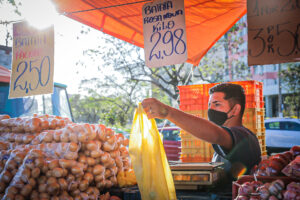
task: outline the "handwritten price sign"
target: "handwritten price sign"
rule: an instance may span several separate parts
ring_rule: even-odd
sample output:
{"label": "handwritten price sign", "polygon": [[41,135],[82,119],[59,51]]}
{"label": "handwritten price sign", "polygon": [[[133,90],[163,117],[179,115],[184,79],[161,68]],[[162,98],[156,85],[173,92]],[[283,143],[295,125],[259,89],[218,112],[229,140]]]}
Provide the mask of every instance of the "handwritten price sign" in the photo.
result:
{"label": "handwritten price sign", "polygon": [[52,27],[41,31],[28,26],[26,22],[22,22],[13,24],[13,53],[12,72],[10,84],[10,89],[9,98],[15,98],[34,95],[43,94],[53,93],[54,49],[54,28]]}
{"label": "handwritten price sign", "polygon": [[300,0],[247,0],[248,24],[248,65],[271,64],[287,62],[295,62],[300,61]]}
{"label": "handwritten price sign", "polygon": [[177,64],[185,62],[187,58],[187,53],[186,36],[185,23],[184,0],[173,0],[171,1],[159,0],[144,5],[142,13],[143,15],[144,48],[146,65],[149,67],[157,67],[174,64]]}

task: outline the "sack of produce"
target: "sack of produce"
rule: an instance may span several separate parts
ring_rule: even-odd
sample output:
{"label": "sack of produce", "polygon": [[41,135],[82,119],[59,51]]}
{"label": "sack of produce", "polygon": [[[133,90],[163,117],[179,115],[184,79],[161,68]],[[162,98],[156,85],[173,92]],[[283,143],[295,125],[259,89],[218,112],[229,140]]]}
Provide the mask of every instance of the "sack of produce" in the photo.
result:
{"label": "sack of produce", "polygon": [[300,179],[300,155],[298,155],[294,160],[285,167],[282,171],[282,173],[286,175],[287,176]]}

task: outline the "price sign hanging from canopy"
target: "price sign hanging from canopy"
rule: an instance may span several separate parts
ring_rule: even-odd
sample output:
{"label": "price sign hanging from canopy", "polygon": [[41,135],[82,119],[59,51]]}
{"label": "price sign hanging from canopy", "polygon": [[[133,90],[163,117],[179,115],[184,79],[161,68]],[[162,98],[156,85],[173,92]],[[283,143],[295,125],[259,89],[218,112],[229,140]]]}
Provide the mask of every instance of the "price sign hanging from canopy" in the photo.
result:
{"label": "price sign hanging from canopy", "polygon": [[29,26],[26,22],[22,22],[13,24],[13,56],[11,76],[10,85],[10,89],[9,98],[15,98],[42,94],[46,94],[53,93],[53,83],[54,61],[54,27],[52,26],[44,30],[39,30]]}
{"label": "price sign hanging from canopy", "polygon": [[159,67],[169,65],[182,63],[186,61],[187,57],[186,31],[185,26],[185,21],[184,0],[175,0],[169,1],[163,0],[153,1],[153,2],[144,4],[142,9],[143,21],[144,49],[146,66],[151,67]]}
{"label": "price sign hanging from canopy", "polygon": [[296,62],[300,61],[300,0],[247,0],[247,7],[248,29],[248,65],[253,65],[272,64],[288,62]]}

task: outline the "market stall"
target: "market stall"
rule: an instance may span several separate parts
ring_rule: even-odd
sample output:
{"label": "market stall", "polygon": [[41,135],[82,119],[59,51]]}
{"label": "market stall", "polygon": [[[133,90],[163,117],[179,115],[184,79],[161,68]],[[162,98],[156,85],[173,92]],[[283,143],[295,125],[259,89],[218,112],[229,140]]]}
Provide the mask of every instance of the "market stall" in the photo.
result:
{"label": "market stall", "polygon": [[[148,181],[152,179],[155,172],[142,168],[133,172],[131,160],[138,166],[147,161],[148,166],[158,163],[163,166],[163,170],[159,169],[159,176],[174,180],[177,197],[184,199],[192,199],[200,196],[205,198],[268,199],[299,199],[299,147],[294,147],[290,151],[267,158],[264,134],[264,119],[262,83],[254,81],[246,81],[237,83],[242,85],[246,92],[246,111],[243,119],[246,127],[256,134],[264,160],[254,170],[251,176],[237,176],[238,180],[232,184],[232,196],[216,186],[222,181],[222,163],[210,163],[213,151],[210,145],[194,138],[187,132],[181,130],[182,146],[181,162],[170,163],[171,169],[165,164],[167,160],[163,150],[158,151],[161,156],[162,160],[150,159],[153,154],[149,149],[146,154],[135,157],[130,157],[128,151],[129,141],[120,134],[116,134],[111,129],[99,124],[78,124],[71,122],[69,118],[47,115],[34,115],[28,118],[11,118],[7,115],[0,115],[0,192],[3,199],[61,199],[98,199],[115,199],[119,198],[128,199],[140,199],[139,193],[145,193],[145,186],[141,192],[137,187],[132,189],[126,188],[141,183],[141,174],[147,174]],[[60,12],[67,16],[101,31],[140,47],[144,47],[143,32],[143,20],[141,12],[144,1],[137,2],[125,0],[116,2],[112,1],[54,0]],[[188,62],[197,65],[208,50],[228,29],[246,13],[246,1],[242,0],[234,1],[185,1]],[[207,119],[208,90],[215,84],[203,84],[192,86],[183,86],[179,87],[181,102],[180,109],[186,112]],[[154,198],[158,189],[162,196],[168,192],[162,192],[158,185],[149,188],[148,195]],[[38,72],[39,78],[38,84],[43,85],[42,74]],[[142,143],[131,140],[135,145],[136,150]],[[152,145],[161,144],[156,136]],[[166,188],[174,189],[174,185]]]}
{"label": "market stall", "polygon": [[[123,40],[140,47],[144,47],[143,18],[141,11],[145,1],[138,2],[130,1],[107,2],[87,1],[78,0],[75,5],[72,1],[64,0],[66,1],[55,1],[60,11],[64,13],[69,17],[103,32]],[[246,13],[247,1],[185,1],[185,10],[188,58],[187,62],[191,63],[196,66],[200,60],[214,43],[236,22]],[[212,157],[213,151],[210,145],[191,136],[189,133],[182,130],[181,133],[182,149],[181,162],[193,162],[192,164],[181,165],[177,163],[171,165],[172,173],[175,185],[179,189],[190,189],[209,188],[205,186],[214,185],[218,178],[214,179],[211,177],[221,177],[218,172],[219,166],[208,163]],[[286,11],[293,11],[293,9],[285,9],[287,5],[267,5],[260,5],[257,1],[251,5],[252,26],[255,23],[260,24],[251,31],[258,30],[263,31],[265,27],[269,31],[267,35],[260,32],[251,32],[251,45],[252,55],[256,57],[254,63],[260,63],[268,57],[270,63],[278,63],[289,60],[288,56],[278,55],[274,57],[266,55],[257,58],[257,54],[268,54],[273,47],[273,42],[277,49],[286,50],[285,44],[289,41],[292,45],[293,41],[292,37],[283,39],[283,31],[280,31],[280,25],[289,23],[286,17],[278,15],[277,34],[271,31],[272,24],[272,17],[266,20],[271,24],[264,24],[262,18],[256,19],[255,16],[262,17],[271,13],[275,13],[279,7]],[[244,87],[246,94],[246,110],[243,120],[243,124],[254,133],[258,138],[263,160],[267,158],[265,142],[264,111],[264,107],[262,87],[262,83],[258,82],[249,82],[237,82]],[[204,84],[203,85],[187,86],[183,86],[179,87],[180,97],[180,109],[188,113],[207,119],[208,89],[214,85]],[[221,192],[213,189],[209,193],[216,196],[206,196],[202,193],[194,194],[191,191],[188,196],[183,190],[179,190],[184,192],[182,198],[191,199],[198,196],[209,198],[218,198],[218,194],[221,194],[222,198],[227,199]],[[292,183],[290,178],[282,188]],[[250,192],[244,197],[237,197],[246,199],[250,198]],[[204,165],[198,165],[194,162],[206,162]],[[280,42],[275,41],[274,37],[280,38]],[[293,32],[295,27],[287,27]],[[232,199],[238,195],[233,193]],[[298,4],[291,7],[296,9]],[[237,184],[232,185],[235,190]],[[272,191],[268,197],[272,198]],[[283,175],[279,171],[277,175]],[[251,196],[253,199],[257,193]],[[297,157],[294,154],[293,159]],[[268,44],[268,52],[266,47]],[[295,53],[293,56],[297,57]],[[242,183],[243,178],[240,179]]]}

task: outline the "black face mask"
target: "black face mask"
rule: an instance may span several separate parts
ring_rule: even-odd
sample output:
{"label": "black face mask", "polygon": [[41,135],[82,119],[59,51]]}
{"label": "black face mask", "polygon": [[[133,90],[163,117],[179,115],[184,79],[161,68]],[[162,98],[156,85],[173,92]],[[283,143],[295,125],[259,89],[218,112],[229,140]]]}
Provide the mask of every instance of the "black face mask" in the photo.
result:
{"label": "black face mask", "polygon": [[208,119],[216,124],[221,126],[222,125],[229,119],[233,117],[234,116],[232,116],[228,118],[227,115],[233,108],[234,106],[227,112],[228,113],[224,112],[211,109],[208,109]]}

